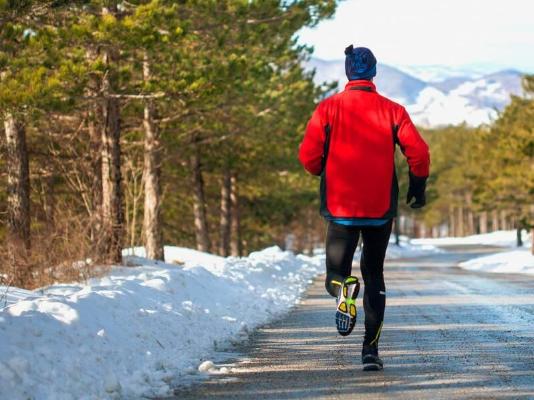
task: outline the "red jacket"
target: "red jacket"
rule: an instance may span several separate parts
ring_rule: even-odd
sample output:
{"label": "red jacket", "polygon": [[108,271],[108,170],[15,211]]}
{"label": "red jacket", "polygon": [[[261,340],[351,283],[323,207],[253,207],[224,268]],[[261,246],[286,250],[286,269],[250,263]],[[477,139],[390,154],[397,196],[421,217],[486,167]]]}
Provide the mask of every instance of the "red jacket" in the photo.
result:
{"label": "red jacket", "polygon": [[373,83],[366,80],[349,81],[344,91],[326,99],[319,104],[308,123],[303,141],[299,151],[299,159],[306,170],[315,175],[321,175],[321,214],[329,219],[387,219],[395,217],[397,212],[398,187],[394,164],[395,143],[399,145],[408,162],[411,173],[418,177],[428,177],[430,160],[428,147],[416,129],[404,107],[378,94]]}

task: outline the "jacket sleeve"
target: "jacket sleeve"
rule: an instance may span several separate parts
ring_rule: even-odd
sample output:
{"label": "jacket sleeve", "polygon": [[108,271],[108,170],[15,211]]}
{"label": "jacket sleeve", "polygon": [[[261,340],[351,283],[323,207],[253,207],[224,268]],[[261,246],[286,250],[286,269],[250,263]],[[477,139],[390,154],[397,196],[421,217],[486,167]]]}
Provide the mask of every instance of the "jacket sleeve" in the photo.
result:
{"label": "jacket sleeve", "polygon": [[323,166],[322,163],[324,148],[326,137],[325,129],[328,123],[325,120],[324,103],[320,103],[313,114],[307,125],[304,137],[299,149],[299,160],[305,169],[310,173],[314,175],[321,175]]}
{"label": "jacket sleeve", "polygon": [[402,109],[397,127],[397,142],[401,148],[402,152],[406,158],[409,166],[410,173],[417,177],[425,178],[429,176],[430,158],[429,150],[428,146],[419,133],[414,125],[405,109],[403,107]]}

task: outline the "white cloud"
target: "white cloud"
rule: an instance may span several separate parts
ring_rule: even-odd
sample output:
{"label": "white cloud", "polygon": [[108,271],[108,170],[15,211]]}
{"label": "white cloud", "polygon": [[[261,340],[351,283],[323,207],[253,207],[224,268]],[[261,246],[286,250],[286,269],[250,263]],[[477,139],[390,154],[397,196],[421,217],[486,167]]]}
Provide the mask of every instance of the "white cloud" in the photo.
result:
{"label": "white cloud", "polygon": [[341,2],[333,20],[323,21],[317,28],[304,30],[299,33],[302,42],[314,45],[316,50],[315,55],[325,59],[343,59],[343,51],[346,45],[351,44],[370,47],[381,62],[394,65],[427,65],[432,64],[456,66],[471,64],[490,64],[534,72],[534,2],[525,0],[450,0],[446,1],[412,0],[350,0]]}

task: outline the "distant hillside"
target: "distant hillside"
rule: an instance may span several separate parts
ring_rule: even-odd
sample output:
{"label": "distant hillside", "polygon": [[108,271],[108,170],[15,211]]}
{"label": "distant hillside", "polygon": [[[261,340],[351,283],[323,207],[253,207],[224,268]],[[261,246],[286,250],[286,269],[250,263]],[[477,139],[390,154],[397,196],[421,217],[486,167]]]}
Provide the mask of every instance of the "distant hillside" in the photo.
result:
{"label": "distant hillside", "polygon": [[[522,72],[514,70],[505,70],[489,74],[476,73],[443,67],[432,66],[427,73],[422,67],[414,68],[420,78],[414,76],[397,68],[379,63],[377,70],[377,75],[375,82],[380,93],[406,106],[416,124],[427,127],[466,123],[472,127],[491,122],[497,115],[497,110],[502,110],[509,103],[511,94],[518,95],[522,94],[521,83]],[[340,91],[347,81],[345,76],[343,60],[328,61],[317,59],[312,59],[307,63],[307,68],[316,70],[316,83],[338,81]],[[426,81],[421,78],[426,76],[431,79]],[[465,72],[465,76],[460,75]]]}

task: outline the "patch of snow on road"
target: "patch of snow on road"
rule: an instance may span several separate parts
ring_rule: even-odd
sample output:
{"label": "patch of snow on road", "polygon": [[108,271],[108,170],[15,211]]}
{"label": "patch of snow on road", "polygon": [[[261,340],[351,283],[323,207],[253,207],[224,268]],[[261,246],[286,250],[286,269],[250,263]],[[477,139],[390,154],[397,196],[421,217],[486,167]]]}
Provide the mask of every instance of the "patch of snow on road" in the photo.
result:
{"label": "patch of snow on road", "polygon": [[497,273],[515,273],[530,274],[534,275],[534,256],[529,249],[521,249],[519,250],[503,252],[476,258],[470,260],[459,264],[460,267],[465,269],[479,271]]}

